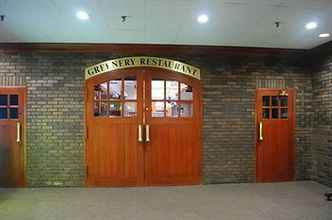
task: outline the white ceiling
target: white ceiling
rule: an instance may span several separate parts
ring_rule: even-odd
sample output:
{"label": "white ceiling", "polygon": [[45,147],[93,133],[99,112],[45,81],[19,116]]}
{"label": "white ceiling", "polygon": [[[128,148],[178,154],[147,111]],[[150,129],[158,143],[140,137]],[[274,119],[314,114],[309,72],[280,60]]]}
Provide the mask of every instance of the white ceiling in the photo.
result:
{"label": "white ceiling", "polygon": [[[5,21],[0,23],[0,42],[34,42],[57,43],[61,42],[80,43],[137,43],[203,45],[271,47],[276,48],[311,48],[331,40],[331,38],[323,39],[318,38],[318,34],[328,32],[332,34],[332,0],[116,0],[0,0],[0,14],[5,14]],[[90,16],[90,20],[82,21],[75,18],[78,10],[86,10]],[[202,13],[209,15],[209,21],[205,24],[200,24],[196,22],[197,16]],[[309,20],[318,22],[318,28],[314,30],[306,30],[304,26]],[[121,23],[122,15],[129,16],[127,22]],[[281,21],[280,28],[276,28],[274,23],[277,19]]]}

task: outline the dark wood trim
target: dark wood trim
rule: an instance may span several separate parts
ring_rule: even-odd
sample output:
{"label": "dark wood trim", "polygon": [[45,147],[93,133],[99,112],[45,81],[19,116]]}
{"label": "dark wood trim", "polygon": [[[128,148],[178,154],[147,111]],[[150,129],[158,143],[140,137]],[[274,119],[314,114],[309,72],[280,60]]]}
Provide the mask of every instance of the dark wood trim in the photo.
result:
{"label": "dark wood trim", "polygon": [[311,49],[310,52],[318,52],[323,50],[323,51],[328,49],[329,47],[331,51],[332,47],[332,40],[330,41],[329,41],[325,43]]}
{"label": "dark wood trim", "polygon": [[311,71],[316,71],[315,69],[321,67],[322,63],[328,57],[332,54],[332,41],[330,41],[328,42],[323,44],[309,50],[304,57],[305,60],[309,60],[310,61],[309,64]]}
{"label": "dark wood trim", "polygon": [[0,50],[11,51],[11,52],[20,51],[56,52],[86,53],[114,53],[124,55],[156,54],[161,55],[202,55],[207,56],[230,55],[254,55],[258,56],[275,55],[287,55],[294,54],[301,55],[308,51],[304,49],[293,49],[271,48],[249,47],[216,46],[188,45],[171,45],[149,44],[103,44],[95,43],[97,44],[87,43],[0,43]]}

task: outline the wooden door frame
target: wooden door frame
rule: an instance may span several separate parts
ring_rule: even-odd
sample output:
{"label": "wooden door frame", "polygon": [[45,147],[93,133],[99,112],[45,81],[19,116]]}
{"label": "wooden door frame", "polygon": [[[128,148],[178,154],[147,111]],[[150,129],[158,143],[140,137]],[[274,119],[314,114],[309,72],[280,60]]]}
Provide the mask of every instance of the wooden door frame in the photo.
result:
{"label": "wooden door frame", "polygon": [[21,129],[23,139],[22,148],[22,154],[24,154],[20,156],[20,158],[22,165],[21,169],[22,169],[23,174],[22,179],[22,183],[19,183],[19,187],[26,187],[27,185],[27,154],[26,150],[27,138],[27,126],[26,128],[27,122],[27,113],[26,115],[27,110],[26,105],[27,107],[27,87],[25,86],[0,86],[0,91],[4,90],[10,91],[17,90],[21,90],[23,94],[23,117]]}
{"label": "wooden door frame", "polygon": [[108,78],[107,75],[112,74],[121,76],[122,71],[139,70],[146,71],[151,70],[160,72],[162,75],[166,73],[172,73],[171,75],[176,77],[179,80],[184,80],[189,81],[193,80],[196,85],[198,90],[200,91],[198,95],[199,99],[198,104],[199,106],[197,120],[199,120],[198,124],[200,128],[199,144],[200,146],[199,152],[200,154],[200,158],[198,162],[200,165],[200,172],[199,181],[191,183],[194,184],[201,184],[203,175],[203,166],[202,162],[203,154],[203,140],[202,136],[203,130],[203,116],[204,112],[203,101],[203,84],[202,80],[195,79],[191,79],[189,76],[185,76],[181,74],[174,71],[161,69],[152,67],[134,67],[122,70],[117,70],[106,72],[104,73],[84,81],[84,122],[85,120],[84,127],[84,145],[85,151],[84,149],[85,155],[85,179],[84,183],[85,187],[91,187],[88,182],[88,160],[87,149],[88,145],[87,141],[88,137],[88,118],[87,114],[88,88],[88,82],[96,78],[99,79],[104,79]]}
{"label": "wooden door frame", "polygon": [[270,91],[277,92],[275,91],[287,90],[289,96],[290,94],[293,98],[293,104],[292,108],[293,108],[292,114],[293,118],[290,121],[291,128],[292,132],[292,142],[291,146],[293,153],[293,175],[292,180],[295,180],[296,170],[296,164],[295,164],[297,156],[296,153],[296,104],[297,90],[294,88],[289,88],[283,89],[279,88],[256,88],[255,97],[255,152],[256,161],[255,164],[256,168],[255,169],[255,182],[259,182],[258,179],[258,162],[259,164],[257,147],[258,145],[259,125],[257,112],[258,108],[258,103],[257,101],[258,97],[258,93],[261,91]]}

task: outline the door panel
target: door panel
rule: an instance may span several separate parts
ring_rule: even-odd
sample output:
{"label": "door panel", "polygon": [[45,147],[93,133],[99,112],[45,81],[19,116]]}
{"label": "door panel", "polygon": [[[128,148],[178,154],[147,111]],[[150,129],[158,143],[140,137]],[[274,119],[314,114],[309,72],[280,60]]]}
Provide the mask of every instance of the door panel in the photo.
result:
{"label": "door panel", "polygon": [[25,88],[14,88],[0,88],[0,187],[20,187],[24,186],[24,128],[24,122]]}
{"label": "door panel", "polygon": [[177,123],[161,124],[155,124],[151,123],[151,140],[149,144],[147,144],[148,172],[148,181],[150,185],[189,184],[199,183],[200,179],[200,171],[199,144],[195,142],[195,138],[187,138],[190,137],[197,137],[197,130],[191,123],[181,124]]}
{"label": "door panel", "polygon": [[[170,73],[164,74],[160,72],[150,72],[146,74],[147,84],[147,100],[150,111],[145,112],[147,120],[146,124],[150,124],[151,134],[150,142],[146,144],[147,151],[146,158],[146,164],[147,172],[146,176],[148,184],[153,185],[170,185],[193,184],[199,184],[201,180],[201,123],[201,109],[200,102],[201,98],[200,85],[198,81],[186,78],[180,78],[176,75]],[[164,112],[160,111],[157,115],[152,107],[154,102],[164,102]],[[160,87],[153,88],[154,81]],[[162,85],[161,81],[164,81],[164,89],[160,89]],[[155,91],[159,92],[159,96]]]}
{"label": "door panel", "polygon": [[[284,91],[273,89],[258,89],[257,92],[256,106],[257,118],[257,142],[256,146],[257,156],[257,169],[256,178],[258,182],[269,182],[288,181],[293,180],[294,176],[294,122],[295,118],[294,109],[294,90],[290,89]],[[260,122],[262,126],[260,133]]]}
{"label": "door panel", "polygon": [[[137,76],[124,71],[116,71],[112,75],[108,74],[98,77],[87,82],[86,106],[87,130],[87,146],[86,150],[87,154],[87,185],[92,186],[133,186],[138,185],[142,182],[143,176],[143,148],[138,141],[138,126],[142,116],[142,84],[141,76]],[[102,92],[96,97],[96,85],[101,85],[105,89],[98,90]],[[100,107],[95,105],[101,101],[107,107]],[[128,85],[128,80],[136,83]]]}

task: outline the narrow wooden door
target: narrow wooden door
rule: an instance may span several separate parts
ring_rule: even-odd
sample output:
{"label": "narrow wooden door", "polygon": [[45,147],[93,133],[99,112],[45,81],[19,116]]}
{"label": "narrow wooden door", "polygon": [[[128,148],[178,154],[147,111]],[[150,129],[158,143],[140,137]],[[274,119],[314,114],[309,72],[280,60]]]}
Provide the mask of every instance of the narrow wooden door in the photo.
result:
{"label": "narrow wooden door", "polygon": [[24,186],[24,139],[23,131],[24,127],[25,99],[25,88],[0,88],[0,187],[20,187]]}
{"label": "narrow wooden door", "polygon": [[146,182],[150,185],[176,185],[199,184],[201,180],[201,93],[200,82],[197,80],[180,76],[170,72],[157,70],[153,71],[146,72],[146,81],[147,91],[146,98],[148,107],[145,112],[146,116],[146,124],[150,130],[148,140],[145,147],[146,156],[145,166],[146,164]]}
{"label": "narrow wooden door", "polygon": [[294,179],[294,130],[295,112],[294,105],[295,93],[293,89],[284,90],[272,89],[258,89],[256,95],[257,129],[257,142],[256,147],[257,157],[256,180],[259,182],[267,182],[290,181]]}
{"label": "narrow wooden door", "polygon": [[114,72],[92,79],[87,82],[86,98],[87,130],[87,146],[86,150],[87,156],[87,184],[90,186],[133,186],[142,184],[144,172],[143,167],[143,148],[138,140],[138,128],[142,120],[142,76],[135,71],[114,71]]}

